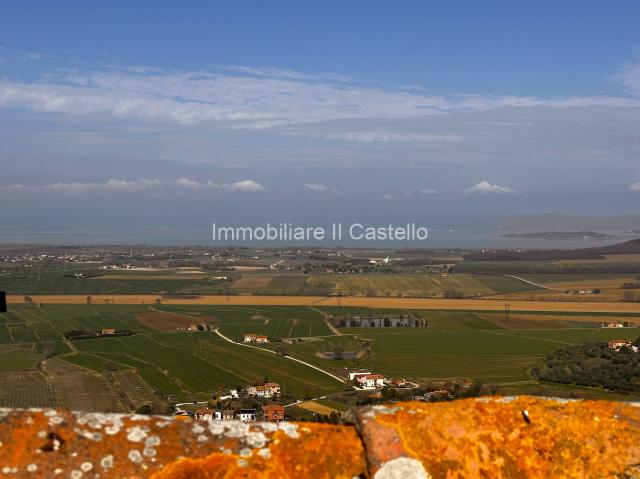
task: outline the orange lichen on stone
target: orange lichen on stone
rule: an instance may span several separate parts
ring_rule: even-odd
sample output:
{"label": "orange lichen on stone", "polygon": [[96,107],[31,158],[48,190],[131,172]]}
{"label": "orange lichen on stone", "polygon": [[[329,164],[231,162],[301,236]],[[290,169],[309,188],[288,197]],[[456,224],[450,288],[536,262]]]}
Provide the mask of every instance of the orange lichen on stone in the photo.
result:
{"label": "orange lichen on stone", "polygon": [[355,477],[365,473],[364,452],[355,428],[317,424],[273,423],[244,423],[237,421],[181,421],[163,417],[90,413],[73,413],[51,410],[0,410],[0,473],[26,477],[68,477],[75,479],[90,477],[139,478],[147,477],[178,478],[250,477],[254,478],[297,477]]}
{"label": "orange lichen on stone", "polygon": [[459,478],[480,477],[495,478],[528,477],[565,478],[586,477],[640,477],[640,407],[632,404],[601,401],[570,401],[525,397],[512,398],[483,398],[430,404],[410,402],[386,406],[375,406],[357,412],[358,426],[366,446],[369,471],[379,477],[396,477],[387,475],[402,469],[405,477]]}
{"label": "orange lichen on stone", "polygon": [[363,477],[365,472],[364,451],[354,428],[314,424],[299,424],[297,428],[299,436],[293,437],[280,430],[273,434],[269,447],[250,454],[248,452],[238,454],[226,455],[217,451],[202,459],[185,458],[167,466],[152,477],[156,479],[253,478],[346,478]]}
{"label": "orange lichen on stone", "polygon": [[507,398],[492,397],[430,404],[413,402],[363,408],[355,411],[356,427],[303,423],[243,423],[236,421],[198,421],[149,416],[67,412],[51,410],[0,410],[0,474],[17,477],[120,478],[191,479],[229,478],[338,478],[373,477],[377,479],[476,478],[560,478],[591,477],[640,478],[640,407],[634,404],[599,401],[568,401],[527,397]]}

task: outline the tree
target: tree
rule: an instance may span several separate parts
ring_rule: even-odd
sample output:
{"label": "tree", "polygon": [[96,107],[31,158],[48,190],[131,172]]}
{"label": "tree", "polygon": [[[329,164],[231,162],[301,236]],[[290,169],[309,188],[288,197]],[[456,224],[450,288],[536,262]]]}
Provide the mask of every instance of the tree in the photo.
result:
{"label": "tree", "polygon": [[31,297],[29,296],[24,296],[24,303],[27,304],[33,304],[33,301]]}
{"label": "tree", "polygon": [[92,304],[92,296],[87,296],[86,299],[86,304]]}

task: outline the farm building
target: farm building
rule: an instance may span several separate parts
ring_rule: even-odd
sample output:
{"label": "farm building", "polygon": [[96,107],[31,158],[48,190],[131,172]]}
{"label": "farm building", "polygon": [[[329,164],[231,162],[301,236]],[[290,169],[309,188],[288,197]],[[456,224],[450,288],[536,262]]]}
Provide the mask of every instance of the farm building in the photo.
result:
{"label": "farm building", "polygon": [[601,327],[606,328],[619,328],[628,327],[629,323],[625,322],[624,323],[619,321],[611,321],[609,322],[603,322],[601,323]]}
{"label": "farm building", "polygon": [[236,414],[236,419],[237,419],[243,422],[254,422],[256,419],[256,410],[254,409],[243,409]]}
{"label": "farm building", "polygon": [[342,328],[347,327],[370,328],[383,328],[412,327],[428,327],[428,322],[426,319],[420,318],[410,315],[400,315],[402,316],[390,317],[362,317],[358,316],[350,317],[338,317],[333,320],[335,326]]}
{"label": "farm building", "polygon": [[619,339],[615,339],[617,340],[612,340],[608,341],[608,348],[619,352],[622,348],[626,348],[630,349],[635,352],[638,352],[639,348],[633,344],[633,342],[629,340]]}
{"label": "farm building", "polygon": [[248,386],[246,389],[247,394],[250,396],[256,396],[264,398],[268,398],[277,397],[280,393],[280,385],[276,383],[265,383],[264,385],[252,386]]}
{"label": "farm building", "polygon": [[248,333],[244,335],[243,342],[246,343],[266,343],[270,342],[268,337],[264,335],[260,335],[253,333]]}
{"label": "farm building", "polygon": [[272,404],[261,406],[264,414],[264,420],[271,422],[277,422],[285,420],[285,410],[282,405]]}
{"label": "farm building", "polygon": [[209,421],[214,419],[217,412],[220,412],[209,408],[203,408],[195,411],[195,418],[198,420],[202,420]]}
{"label": "farm building", "polygon": [[385,377],[383,375],[375,374],[368,374],[366,375],[361,375],[356,377],[356,382],[364,389],[372,389],[383,388],[384,384]]}

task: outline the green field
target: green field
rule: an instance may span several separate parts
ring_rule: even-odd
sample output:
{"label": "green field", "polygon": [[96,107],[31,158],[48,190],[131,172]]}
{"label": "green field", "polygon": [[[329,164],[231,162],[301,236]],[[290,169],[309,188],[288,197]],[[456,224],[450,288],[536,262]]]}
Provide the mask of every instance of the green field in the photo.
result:
{"label": "green field", "polygon": [[[314,341],[284,346],[290,356],[305,360],[335,374],[343,374],[346,368],[364,367],[391,376],[423,381],[461,377],[471,378],[512,388],[522,385],[523,391],[536,382],[529,375],[530,368],[540,365],[546,353],[569,344],[584,342],[601,342],[615,338],[634,339],[640,335],[639,329],[598,329],[591,325],[576,323],[577,328],[567,329],[563,321],[556,321],[566,329],[552,329],[545,320],[546,329],[504,330],[499,323],[492,323],[469,311],[430,311],[374,310],[365,308],[269,306],[177,306],[160,305],[158,310],[190,316],[210,323],[228,337],[239,340],[246,332],[263,333],[274,339],[285,337],[321,337]],[[144,305],[102,305],[12,305],[9,312],[0,316],[0,373],[37,370],[40,362],[53,355],[70,365],[80,366],[74,374],[83,371],[102,377],[114,372],[136,372],[155,391],[187,400],[207,398],[213,390],[251,383],[262,377],[280,383],[287,394],[301,398],[318,396],[342,391],[345,386],[318,371],[279,355],[243,347],[227,342],[213,332],[159,331],[137,321],[136,314],[150,309]],[[323,315],[346,316],[390,316],[408,313],[428,319],[429,328],[341,328],[337,337],[325,323]],[[72,329],[98,330],[103,328],[129,329],[137,332],[134,336],[65,341],[63,334]],[[325,359],[322,355],[339,347],[346,351],[357,350],[370,343],[370,351],[356,360]],[[283,343],[271,342],[268,347],[276,351]]]}
{"label": "green field", "polygon": [[[334,392],[341,389],[340,383],[312,369],[278,355],[240,347],[226,342],[212,332],[160,332],[138,322],[134,314],[148,310],[148,306],[108,305],[47,305],[43,307],[21,305],[11,307],[8,313],[0,316],[0,371],[34,370],[38,362],[53,354],[69,362],[100,373],[106,370],[135,369],[154,390],[183,399],[207,397],[212,390],[221,387],[231,388],[266,377],[273,381],[281,381],[287,392],[295,396]],[[227,335],[241,337],[244,332],[257,332],[273,336],[302,336],[331,334],[318,311],[302,307],[166,307],[162,309],[194,316],[194,322],[204,314],[219,326]],[[81,340],[66,343],[63,334],[72,329],[99,330],[103,328],[129,329],[138,332],[136,336]]]}
{"label": "green field", "polygon": [[[316,274],[310,275],[251,273],[218,273],[229,277],[229,281],[212,279],[216,274],[210,272],[192,273],[169,269],[150,272],[133,269],[124,271],[98,270],[94,267],[74,265],[66,269],[41,269],[23,268],[10,271],[0,276],[0,289],[15,295],[54,294],[97,295],[103,294],[122,295],[157,294],[198,294],[202,295],[225,294],[299,295],[325,296],[335,294],[362,296],[423,297],[441,297],[446,291],[455,291],[466,297],[473,297],[529,291],[538,288],[524,282],[501,275],[470,275],[466,274],[446,275],[410,274]],[[81,273],[98,276],[92,277],[74,277],[72,273]]]}

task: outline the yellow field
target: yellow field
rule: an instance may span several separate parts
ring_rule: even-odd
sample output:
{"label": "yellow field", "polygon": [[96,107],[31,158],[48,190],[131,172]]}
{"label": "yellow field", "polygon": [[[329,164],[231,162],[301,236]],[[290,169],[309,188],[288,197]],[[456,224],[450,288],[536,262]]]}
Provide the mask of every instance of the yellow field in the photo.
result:
{"label": "yellow field", "polygon": [[[347,307],[366,307],[382,309],[402,309],[502,311],[505,304],[504,299],[450,299],[355,297],[342,297],[341,305]],[[182,298],[162,299],[162,304],[203,305],[249,305],[338,306],[338,297],[306,296],[269,296],[249,295],[235,296],[211,295],[192,299]],[[541,301],[511,300],[511,311],[545,311],[633,313],[640,313],[640,303],[567,301]],[[91,295],[95,304],[107,303],[120,304],[153,304],[158,297],[157,295]],[[34,303],[59,304],[86,304],[86,295],[30,295]],[[24,303],[24,296],[9,295],[6,300],[12,304]]]}
{"label": "yellow field", "polygon": [[340,412],[327,406],[318,403],[313,401],[305,401],[297,404],[297,408],[298,407],[311,411],[317,414],[328,415],[334,412]]}

